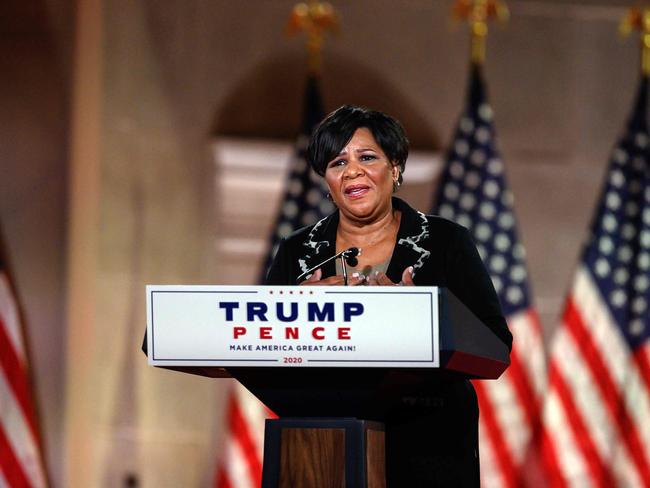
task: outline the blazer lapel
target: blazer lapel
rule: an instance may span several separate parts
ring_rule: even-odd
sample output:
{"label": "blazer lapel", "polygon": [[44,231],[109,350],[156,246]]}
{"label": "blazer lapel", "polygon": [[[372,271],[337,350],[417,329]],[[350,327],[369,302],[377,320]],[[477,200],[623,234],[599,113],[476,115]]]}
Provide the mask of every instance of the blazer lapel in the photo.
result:
{"label": "blazer lapel", "polygon": [[395,283],[401,282],[401,277],[405,268],[409,266],[414,266],[414,275],[421,269],[425,262],[430,256],[430,251],[424,247],[430,235],[429,230],[429,224],[425,214],[415,210],[403,201],[397,198],[393,198],[393,207],[401,211],[401,220],[396,243],[387,272],[387,276]]}
{"label": "blazer lapel", "polygon": [[[336,231],[338,224],[338,211],[316,223],[310,232],[307,238],[302,244],[304,253],[302,257],[298,259],[298,266],[301,274],[303,273],[335,254],[335,249]],[[335,262],[327,263],[323,268],[323,277],[331,276],[335,274]]]}

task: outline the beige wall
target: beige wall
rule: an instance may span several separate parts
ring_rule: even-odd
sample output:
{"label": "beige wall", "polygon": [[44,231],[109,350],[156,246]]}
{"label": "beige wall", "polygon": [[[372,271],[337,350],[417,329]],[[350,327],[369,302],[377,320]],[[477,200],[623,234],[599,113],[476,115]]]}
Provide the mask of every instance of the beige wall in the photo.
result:
{"label": "beige wall", "polygon": [[[0,50],[0,144],[0,216],[29,323],[37,390],[50,468],[56,486],[118,486],[126,474],[136,472],[147,486],[205,486],[219,445],[223,384],[147,368],[138,347],[144,322],[143,283],[208,283],[219,272],[210,247],[219,231],[212,214],[214,173],[209,146],[214,134],[291,139],[298,127],[304,70],[301,42],[284,38],[281,32],[293,1],[80,0],[76,14],[69,2],[14,2],[32,7],[8,12],[23,23],[1,22]],[[500,142],[531,267],[533,286],[548,335],[552,330],[586,230],[608,155],[631,104],[637,76],[637,42],[620,40],[615,30],[626,1],[510,0],[512,18],[507,26],[491,28],[487,74]],[[334,2],[341,15],[341,34],[327,42],[322,88],[327,108],[356,102],[388,110],[403,120],[417,149],[437,149],[447,144],[462,102],[465,83],[467,42],[464,28],[450,28],[447,0]],[[409,190],[424,211],[428,204],[426,187]]]}

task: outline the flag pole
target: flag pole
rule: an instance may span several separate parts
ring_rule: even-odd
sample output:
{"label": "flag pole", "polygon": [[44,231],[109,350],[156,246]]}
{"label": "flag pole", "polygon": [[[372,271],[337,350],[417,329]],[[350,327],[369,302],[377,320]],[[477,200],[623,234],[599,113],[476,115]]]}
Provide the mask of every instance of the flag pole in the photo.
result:
{"label": "flag pole", "polygon": [[471,38],[471,44],[470,57],[472,64],[483,65],[485,61],[486,53],[486,39],[488,32],[488,21],[494,18],[500,21],[505,22],[509,17],[509,10],[503,0],[455,0],[452,10],[453,19],[458,22],[463,21],[467,22],[470,28]]}

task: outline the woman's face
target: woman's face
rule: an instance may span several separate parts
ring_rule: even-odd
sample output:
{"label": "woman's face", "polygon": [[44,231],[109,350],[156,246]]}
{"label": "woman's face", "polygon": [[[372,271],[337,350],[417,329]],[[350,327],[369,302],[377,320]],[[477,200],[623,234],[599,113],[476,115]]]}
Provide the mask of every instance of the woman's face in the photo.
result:
{"label": "woman's face", "polygon": [[363,127],[356,130],[349,142],[333,160],[328,163],[325,173],[325,178],[334,202],[345,216],[355,219],[364,220],[372,220],[380,217],[391,208],[391,198],[393,190],[393,183],[397,179],[399,168],[390,161],[374,138],[369,129]]}

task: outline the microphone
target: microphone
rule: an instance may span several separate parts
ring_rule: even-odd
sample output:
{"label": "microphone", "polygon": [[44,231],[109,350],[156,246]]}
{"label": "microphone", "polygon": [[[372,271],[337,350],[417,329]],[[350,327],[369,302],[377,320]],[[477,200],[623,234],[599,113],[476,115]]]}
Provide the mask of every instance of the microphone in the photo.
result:
{"label": "microphone", "polygon": [[343,252],[343,256],[345,260],[349,266],[356,267],[358,263],[357,257],[361,252],[360,248],[352,247]]}
{"label": "microphone", "polygon": [[346,263],[354,268],[358,263],[357,257],[362,251],[356,247],[351,247],[334,255],[320,263],[303,273],[296,279],[296,283],[299,284],[309,275],[326,264],[336,259],[341,259],[342,268],[343,268],[344,283],[347,285],[347,274]]}

